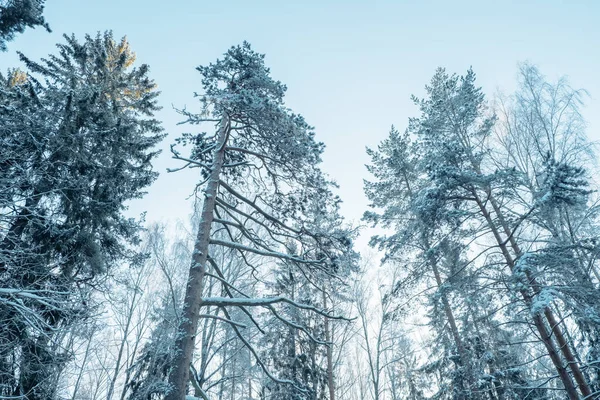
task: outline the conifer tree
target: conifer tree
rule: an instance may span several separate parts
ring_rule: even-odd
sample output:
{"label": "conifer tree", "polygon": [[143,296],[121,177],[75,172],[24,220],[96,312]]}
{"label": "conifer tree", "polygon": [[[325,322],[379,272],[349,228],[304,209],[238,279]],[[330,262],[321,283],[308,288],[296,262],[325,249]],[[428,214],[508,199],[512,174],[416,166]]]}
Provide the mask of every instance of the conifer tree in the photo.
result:
{"label": "conifer tree", "polygon": [[155,84],[148,78],[148,66],[131,67],[135,58],[125,38],[118,43],[109,32],[92,37],[87,36],[82,44],[73,36],[65,36],[66,43],[58,45],[59,53],[37,63],[21,55],[29,73],[13,71],[0,79],[0,128],[1,208],[3,212],[0,233],[0,316],[3,322],[0,333],[3,395],[45,399],[52,397],[60,370],[71,354],[61,349],[61,338],[71,325],[84,321],[92,307],[90,293],[114,263],[125,260],[135,263],[142,259],[130,247],[137,242],[141,222],[124,217],[125,201],[142,196],[144,190],[156,177],[151,162],[157,153],[151,149],[162,137],[160,125],[152,116],[157,109]]}
{"label": "conifer tree", "polygon": [[[519,270],[518,261],[523,254],[517,238],[520,225],[537,207],[537,203],[524,212],[520,219],[512,223],[502,208],[510,199],[506,195],[519,179],[512,169],[493,170],[489,162],[489,137],[496,117],[486,114],[484,97],[480,88],[475,86],[475,75],[470,69],[464,77],[450,76],[442,70],[438,70],[427,89],[429,98],[417,101],[422,113],[421,118],[413,121],[414,130],[422,147],[427,150],[423,153],[428,175],[434,185],[433,196],[438,203],[439,209],[454,213],[462,208],[463,220],[462,225],[469,221],[480,220],[493,242],[500,250],[509,274]],[[574,400],[578,397],[576,384],[584,396],[590,396],[590,389],[572,352],[572,345],[567,342],[549,304],[540,305],[539,296],[541,289],[536,278],[529,272],[525,272],[526,280],[517,290],[525,305],[531,311],[533,323],[569,397]],[[572,381],[571,372],[576,383]]]}
{"label": "conifer tree", "polygon": [[[457,356],[445,357],[459,363],[453,374],[452,398],[462,393],[469,398],[485,392],[493,398],[523,397],[526,386],[530,388],[526,396],[544,398],[544,387],[531,388],[535,379],[544,380],[531,364],[536,358],[522,359],[523,352],[511,342],[526,343],[527,328],[506,332],[498,327],[511,320],[518,326],[529,320],[537,332],[537,337],[542,346],[526,345],[533,353],[545,352],[557,373],[563,388],[570,399],[591,395],[587,369],[565,320],[555,316],[589,310],[577,320],[588,320],[594,315],[593,264],[588,261],[595,247],[566,240],[568,228],[559,236],[557,226],[568,226],[567,220],[578,214],[590,216],[595,212],[584,212],[590,193],[584,170],[578,163],[587,149],[579,131],[578,93],[561,84],[557,87],[547,87],[531,69],[526,75],[526,84],[515,101],[518,108],[502,121],[507,130],[499,134],[500,146],[491,137],[497,118],[487,111],[485,99],[470,69],[465,76],[449,75],[440,68],[433,77],[425,99],[414,98],[422,116],[410,120],[407,134],[403,136],[393,130],[377,151],[368,151],[374,161],[369,170],[378,180],[366,183],[367,195],[379,211],[365,214],[367,220],[394,229],[390,236],[374,237],[372,241],[386,251],[386,259],[409,267],[404,284],[414,284],[424,277],[422,266],[431,267],[438,292],[431,303],[431,322],[438,326],[438,335],[450,334]],[[421,371],[449,365],[441,359]],[[563,282],[581,281],[583,292]],[[529,365],[531,369],[525,370],[517,365]],[[543,367],[545,362],[541,359],[536,362]],[[572,275],[578,269],[579,278]]]}
{"label": "conifer tree", "polygon": [[[294,385],[284,384],[274,382],[267,378],[263,383],[264,387],[262,391],[267,397],[283,400],[308,400],[317,398],[323,391],[326,380],[326,372],[324,368],[325,350],[327,344],[324,339],[323,325],[321,320],[291,306],[286,306],[281,311],[279,317],[293,322],[298,326],[302,326],[303,330],[299,331],[292,326],[286,327],[282,333],[281,326],[274,321],[277,317],[273,316],[270,321],[265,321],[264,325],[268,328],[262,344],[264,361],[270,366],[272,372],[280,378],[294,382]],[[295,266],[283,264],[276,272],[276,281],[271,290],[276,295],[285,296],[293,300],[307,304],[318,305],[316,301],[318,295],[316,287],[305,281]]]}
{"label": "conifer tree", "polygon": [[[263,307],[270,309],[284,303],[316,312],[326,317],[331,316],[317,307],[297,303],[285,297],[263,298],[249,298],[231,282],[219,279],[231,297],[201,298],[207,277],[207,263],[217,276],[220,267],[209,256],[209,246],[223,246],[234,250],[249,266],[258,267],[257,262],[264,265],[277,259],[292,262],[305,272],[327,271],[326,263],[339,256],[330,249],[349,247],[348,236],[335,237],[312,230],[306,215],[311,204],[320,200],[329,202],[331,184],[318,168],[323,145],[314,140],[314,132],[301,116],[293,113],[284,106],[285,86],[271,78],[263,56],[254,52],[248,43],[231,48],[218,62],[198,69],[203,77],[204,94],[200,98],[203,108],[201,115],[183,111],[190,123],[215,123],[215,132],[184,136],[180,142],[192,145],[191,157],[186,157],[173,147],[174,157],[185,162],[184,167],[195,167],[202,171],[203,180],[197,187],[202,196],[203,205],[191,262],[173,368],[169,380],[172,389],[166,399],[181,400],[186,396],[191,361],[202,307],[216,306],[223,311],[225,319],[254,356],[257,364],[267,376],[279,383],[294,383],[278,379],[270,373],[235,321],[231,320],[229,310],[233,307],[249,313],[248,307]],[[227,240],[217,238],[214,232],[223,232]],[[258,257],[254,263],[250,256]]]}

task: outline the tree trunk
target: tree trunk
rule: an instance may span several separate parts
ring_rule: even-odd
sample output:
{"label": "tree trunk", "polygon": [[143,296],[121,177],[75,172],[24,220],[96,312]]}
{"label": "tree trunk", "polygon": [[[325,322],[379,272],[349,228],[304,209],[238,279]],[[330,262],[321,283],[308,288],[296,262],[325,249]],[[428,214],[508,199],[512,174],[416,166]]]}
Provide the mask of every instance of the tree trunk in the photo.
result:
{"label": "tree trunk", "polygon": [[92,331],[88,340],[85,351],[80,370],[79,370],[75,384],[72,395],[71,400],[73,400],[77,399],[77,396],[79,389],[82,377],[83,377],[84,370],[89,355],[93,337],[94,333],[94,331]]}
{"label": "tree trunk", "polygon": [[310,346],[311,364],[312,390],[311,396],[311,400],[317,400],[319,391],[319,382],[318,378],[319,378],[317,370],[316,353],[317,349],[315,343],[311,343]]}
{"label": "tree trunk", "polygon": [[[227,363],[223,362],[220,367],[221,371],[221,375],[219,385],[218,400],[223,400],[224,398],[225,385],[225,381],[224,377],[226,376],[226,371],[227,373],[226,367]],[[228,346],[224,346],[223,350],[223,358],[225,361],[228,357],[228,353],[227,352]]]}
{"label": "tree trunk", "polygon": [[192,359],[196,332],[198,325],[202,296],[203,284],[206,267],[211,229],[218,190],[220,174],[224,163],[225,147],[230,129],[230,120],[225,116],[221,119],[217,139],[217,145],[214,150],[210,174],[206,188],[201,216],[190,267],[181,321],[179,327],[179,335],[176,341],[173,369],[169,377],[169,382],[172,390],[166,395],[165,400],[184,400],[189,379],[189,370]]}
{"label": "tree trunk", "polygon": [[[335,400],[335,391],[333,371],[333,346],[331,334],[330,329],[330,323],[329,318],[325,317],[324,321],[324,325],[326,338],[326,342],[328,343],[327,350],[327,383],[329,391],[329,400]],[[323,291],[323,310],[327,310],[327,302],[326,287],[324,284]]]}
{"label": "tree trunk", "polygon": [[251,400],[252,400],[252,379],[250,376],[248,379],[248,399]]}
{"label": "tree trunk", "polygon": [[[448,300],[446,294],[442,292],[441,297],[444,309],[453,338],[462,363],[466,362],[466,352],[459,333],[453,313]],[[430,266],[432,268],[438,289],[442,289],[443,282],[435,258],[429,253],[431,249],[426,238],[423,239],[426,251],[429,255],[427,258]]]}
{"label": "tree trunk", "polygon": [[[460,387],[461,393],[459,398],[464,398],[464,394],[470,391],[465,390],[464,383],[470,381],[471,371],[466,350],[460,336],[452,310],[446,294],[442,291],[441,296],[444,310],[459,356],[459,364],[462,368],[466,368],[467,376],[463,376],[460,380]],[[442,290],[443,282],[435,257],[431,253],[431,248],[428,240],[422,231],[421,239],[426,250],[427,260],[434,274],[434,275],[438,289]],[[469,398],[468,394],[466,397]]]}
{"label": "tree trunk", "polygon": [[[560,349],[568,365],[572,372],[581,392],[585,398],[591,398],[592,393],[582,372],[579,367],[579,362],[575,357],[568,342],[567,342],[551,309],[546,306],[544,313],[552,332],[555,336]],[[517,258],[522,255],[522,252],[501,212],[499,205],[490,193],[490,202],[495,212]],[[529,272],[526,272],[528,280],[530,281],[535,293],[539,293],[539,286],[536,281],[535,277],[531,276]]]}
{"label": "tree trunk", "polygon": [[118,379],[121,368],[121,364],[124,351],[127,344],[127,340],[128,338],[130,325],[132,320],[134,311],[137,304],[136,301],[139,292],[136,286],[136,290],[134,290],[132,301],[128,311],[127,320],[124,328],[123,335],[120,345],[116,362],[115,361],[114,373],[111,379],[107,396],[107,400],[111,400],[113,395],[117,379]]}
{"label": "tree trunk", "polygon": [[[578,400],[579,396],[568,372],[564,366],[550,334],[539,313],[533,316],[534,323],[539,333],[541,338],[564,386],[570,400]],[[514,268],[515,263],[506,246],[506,241],[502,240],[497,228],[492,219],[490,214],[481,200],[474,191],[474,195],[481,212],[494,236],[511,272]],[[525,290],[519,290],[522,296],[526,305],[531,308],[532,300],[530,293]],[[510,234],[509,240],[514,240]]]}

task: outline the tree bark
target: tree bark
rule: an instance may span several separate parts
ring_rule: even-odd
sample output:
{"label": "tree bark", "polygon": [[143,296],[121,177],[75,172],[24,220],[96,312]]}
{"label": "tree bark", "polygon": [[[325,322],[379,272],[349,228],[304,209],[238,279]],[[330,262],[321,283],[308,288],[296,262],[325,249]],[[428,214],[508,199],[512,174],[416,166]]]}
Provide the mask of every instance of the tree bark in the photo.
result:
{"label": "tree bark", "polygon": [[[466,352],[459,333],[453,313],[448,300],[446,294],[442,292],[441,297],[444,309],[453,338],[462,363],[466,361]],[[428,241],[424,237],[423,241],[428,255],[427,259],[430,266],[432,268],[438,289],[442,289],[443,283],[435,258],[429,253],[431,249]]]}
{"label": "tree bark", "polygon": [[[568,372],[564,366],[550,334],[539,313],[533,316],[533,321],[552,361],[563,384],[570,400],[578,400],[579,396]],[[474,194],[477,204],[489,227],[511,271],[514,269],[515,263],[507,248],[506,243],[501,237],[495,224],[492,219],[490,214],[481,200],[475,192]],[[519,290],[522,296],[526,305],[531,308],[532,300],[530,293],[525,290]],[[513,240],[511,235],[508,240]]]}
{"label": "tree bark", "polygon": [[[329,400],[335,400],[335,389],[333,371],[333,349],[332,336],[330,330],[330,325],[329,318],[325,317],[324,320],[324,325],[327,345],[327,376],[328,380],[327,383],[329,391]],[[324,285],[322,293],[323,293],[323,310],[327,311],[327,303],[326,286]]]}
{"label": "tree bark", "polygon": [[[547,306],[543,312],[553,333],[560,349],[568,365],[572,372],[581,392],[585,398],[591,398],[592,392],[579,366],[579,362],[574,355],[569,344],[565,338],[555,317],[551,309]],[[512,248],[517,257],[521,256],[522,252],[515,238],[502,214],[499,206],[495,199],[490,194],[490,202],[494,211],[497,216],[506,236],[508,238]],[[539,293],[539,287],[535,278],[527,271],[527,277],[530,282],[535,293]]]}
{"label": "tree bark", "polygon": [[221,171],[224,163],[225,147],[231,128],[229,118],[225,116],[221,119],[217,137],[217,144],[213,152],[212,164],[208,181],[205,191],[203,206],[189,272],[181,321],[179,327],[179,335],[176,341],[173,369],[169,377],[170,391],[166,396],[164,400],[185,400],[189,378],[189,370],[193,355],[196,331],[197,330],[201,305],[211,229],[218,190]]}

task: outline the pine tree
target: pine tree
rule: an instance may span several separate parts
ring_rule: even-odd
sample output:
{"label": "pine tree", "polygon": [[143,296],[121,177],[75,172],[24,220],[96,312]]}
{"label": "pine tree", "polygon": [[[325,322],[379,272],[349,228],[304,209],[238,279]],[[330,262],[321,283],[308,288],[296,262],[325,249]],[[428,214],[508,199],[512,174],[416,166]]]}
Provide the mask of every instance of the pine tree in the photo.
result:
{"label": "pine tree", "polygon": [[[414,130],[422,147],[426,149],[424,159],[429,176],[435,186],[434,196],[439,203],[439,209],[454,213],[460,209],[464,219],[463,225],[470,220],[482,222],[500,250],[509,272],[514,273],[518,268],[517,261],[523,254],[516,235],[521,222],[527,218],[530,212],[525,210],[520,221],[510,221],[502,207],[511,198],[506,195],[519,179],[518,173],[511,169],[492,170],[493,164],[489,164],[489,137],[496,117],[485,114],[485,100],[480,88],[475,87],[475,74],[470,70],[464,77],[450,76],[440,69],[427,87],[429,98],[417,101],[422,113],[421,118],[413,122]],[[576,388],[569,374],[571,372],[583,395],[589,396],[589,388],[572,353],[572,345],[567,342],[550,306],[545,304],[539,309],[537,298],[541,290],[534,276],[525,271],[526,279],[530,282],[516,289],[532,315],[533,323],[570,399],[577,398]],[[568,362],[565,367],[562,357]]]}
{"label": "pine tree", "polygon": [[[295,303],[286,298],[255,299],[246,297],[224,298],[201,298],[206,281],[207,261],[213,269],[218,270],[218,264],[209,258],[209,245],[231,248],[251,266],[250,254],[259,259],[292,261],[308,272],[322,270],[325,262],[333,256],[327,249],[332,239],[311,231],[305,222],[306,206],[315,199],[328,199],[331,185],[318,168],[323,145],[314,140],[314,132],[301,116],[292,113],[284,104],[285,86],[271,78],[264,64],[264,56],[254,52],[248,43],[229,49],[222,60],[208,66],[198,68],[203,77],[204,94],[200,98],[204,109],[199,115],[184,111],[190,123],[213,122],[217,128],[214,134],[185,135],[180,142],[192,145],[191,157],[185,157],[173,147],[174,157],[185,162],[184,167],[200,168],[204,179],[197,187],[204,188],[203,206],[190,268],[182,319],[173,369],[169,380],[173,390],[166,397],[172,400],[181,400],[185,397],[201,307],[216,306],[223,310],[225,319],[230,319],[229,308],[265,307],[283,303]],[[268,371],[251,344],[233,321],[231,327],[254,355],[257,365],[270,377],[277,381]],[[298,307],[312,310],[325,316],[329,314],[309,305],[293,304]],[[232,282],[219,281],[233,293],[240,294]],[[212,234],[217,231],[223,232],[228,240],[221,240]]]}
{"label": "pine tree", "polygon": [[[285,400],[291,400],[331,398],[335,388],[332,354],[332,348],[337,344],[333,340],[329,318],[289,305],[282,308],[278,313],[270,315],[264,323],[267,332],[263,340],[264,358],[281,380],[292,382],[294,384],[273,382],[267,379],[264,384],[263,392],[268,393],[269,398]],[[344,290],[347,286],[346,279],[357,270],[358,255],[352,250],[353,233],[344,224],[338,209],[339,202],[333,198],[331,202],[313,201],[308,213],[313,219],[309,229],[324,239],[321,251],[325,250],[328,254],[315,254],[316,259],[326,257],[329,261],[321,273],[308,275],[301,266],[290,261],[280,263],[274,270],[275,280],[271,285],[272,297],[283,296],[299,303],[328,311],[328,304],[343,297]],[[327,204],[331,206],[323,209]]]}
{"label": "pine tree", "polygon": [[[373,162],[369,169],[377,181],[366,183],[366,192],[377,211],[364,214],[367,220],[393,230],[390,236],[375,236],[371,242],[386,251],[386,260],[408,267],[404,279],[395,290],[406,290],[408,284],[418,287],[428,280],[424,265],[432,272],[437,292],[429,297],[430,321],[436,333],[437,356],[420,370],[440,376],[439,396],[475,398],[517,398],[524,395],[542,398],[548,394],[543,387],[523,391],[537,380],[546,381],[539,373],[547,366],[541,358],[523,358],[528,326],[508,332],[499,327],[510,321],[519,327],[524,321],[514,316],[524,313],[531,319],[543,347],[531,344],[525,346],[528,351],[548,355],[569,398],[577,398],[577,388],[585,397],[590,395],[587,373],[566,322],[558,323],[555,313],[587,309],[588,321],[593,302],[592,269],[579,267],[586,289],[579,291],[558,283],[576,279],[569,264],[581,263],[581,254],[594,251],[592,246],[577,253],[566,249],[568,240],[550,240],[553,224],[568,214],[575,216],[590,195],[583,168],[574,164],[572,156],[586,148],[577,132],[576,94],[567,90],[558,99],[542,101],[538,90],[529,104],[521,97],[520,104],[526,109],[519,120],[509,120],[511,130],[500,141],[513,147],[505,153],[490,137],[496,123],[495,115],[487,112],[485,99],[471,70],[465,76],[449,75],[440,68],[433,77],[425,99],[414,98],[422,116],[410,120],[407,134],[401,135],[394,129],[376,152],[369,150]],[[565,127],[546,128],[558,133],[554,140],[543,132],[548,123],[562,120],[552,112],[563,115]],[[556,104],[532,112],[531,104]],[[526,243],[531,250],[523,253],[521,243]],[[566,158],[558,154],[566,149],[571,149]],[[517,164],[524,159],[534,165]],[[560,93],[565,88],[547,93]]]}
{"label": "pine tree", "polygon": [[[267,398],[282,400],[307,400],[316,399],[322,391],[326,378],[326,372],[324,366],[326,344],[323,337],[323,325],[321,321],[307,313],[290,306],[285,306],[281,311],[278,317],[273,316],[263,323],[268,329],[262,344],[265,362],[270,366],[270,370],[280,379],[292,382],[294,384],[274,382],[267,378],[264,382],[263,392]],[[271,290],[275,296],[285,296],[296,301],[317,306],[318,289],[304,279],[295,266],[283,264],[276,272],[276,280]],[[277,318],[282,318],[304,328],[301,332],[292,326],[282,327],[277,322]]]}
{"label": "pine tree", "polygon": [[[439,215],[440,210],[431,195],[433,191],[426,180],[423,160],[419,156],[419,150],[411,140],[408,132],[400,134],[393,126],[388,138],[382,142],[377,151],[367,149],[373,163],[367,167],[377,180],[373,182],[365,182],[366,195],[372,202],[371,206],[382,211],[365,213],[365,220],[396,230],[392,235],[383,237],[377,236],[372,238],[371,243],[386,251],[386,259],[398,261],[400,265],[406,265],[403,260],[414,256],[423,262],[411,273],[413,282],[426,280],[429,272],[433,272],[434,284],[438,290],[429,297],[431,326],[436,332],[437,341],[444,348],[435,350],[431,353],[441,355],[441,360],[432,355],[429,367],[449,369],[454,371],[444,375],[453,375],[452,382],[446,389],[452,398],[469,398],[468,386],[472,380],[472,361],[460,331],[451,300],[452,292],[451,283],[443,274],[443,263],[453,263],[450,241],[447,237],[447,232],[436,227],[443,226],[443,216]],[[454,217],[448,215],[449,221]],[[448,325],[449,332],[445,332]]]}

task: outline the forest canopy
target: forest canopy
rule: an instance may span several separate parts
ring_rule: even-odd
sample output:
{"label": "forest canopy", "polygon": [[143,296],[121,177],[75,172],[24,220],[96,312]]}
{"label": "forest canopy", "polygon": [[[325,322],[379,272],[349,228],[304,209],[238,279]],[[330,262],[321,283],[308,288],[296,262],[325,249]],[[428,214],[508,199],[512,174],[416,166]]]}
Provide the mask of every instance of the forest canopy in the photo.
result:
{"label": "forest canopy", "polygon": [[[332,142],[301,113],[303,104],[280,79],[284,68],[269,69],[270,59],[246,40],[225,49],[217,59],[198,65],[171,65],[170,77],[180,69],[195,70],[196,80],[185,85],[187,97],[167,111],[159,77],[126,36],[118,37],[110,30],[86,34],[63,34],[59,43],[36,58],[16,45],[37,26],[50,31],[43,0],[0,0],[0,52],[17,51],[19,62],[0,72],[0,399],[217,400],[439,400],[600,399],[600,224],[596,153],[585,111],[591,95],[565,78],[551,79],[531,62],[519,62],[511,91],[482,87],[474,66],[459,72],[437,67],[418,95],[398,92],[413,102],[405,120],[389,114],[388,132],[364,132],[382,139],[365,149],[365,177],[351,177],[368,203],[357,220],[346,216],[340,188],[324,162],[330,152],[344,153],[344,143]],[[159,178],[185,184],[189,220],[156,221],[151,213],[133,214],[131,204],[144,204]],[[168,157],[168,168],[162,168],[161,157]]]}

